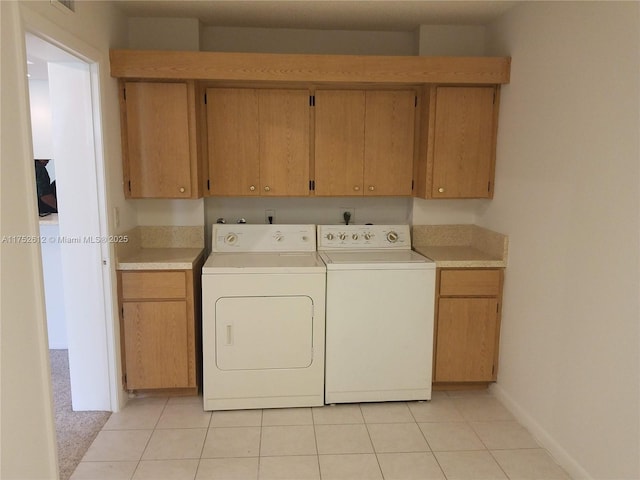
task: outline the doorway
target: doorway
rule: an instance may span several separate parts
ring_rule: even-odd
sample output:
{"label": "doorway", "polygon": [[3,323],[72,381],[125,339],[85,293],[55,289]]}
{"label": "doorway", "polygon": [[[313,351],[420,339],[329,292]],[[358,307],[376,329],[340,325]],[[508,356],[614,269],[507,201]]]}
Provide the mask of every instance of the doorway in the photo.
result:
{"label": "doorway", "polygon": [[[26,38],[30,91],[35,83],[45,83],[48,91],[48,104],[32,105],[32,112],[49,110],[49,126],[37,116],[32,116],[35,158],[52,158],[58,203],[57,230],[49,228],[46,235],[41,235],[42,246],[59,252],[59,271],[55,273],[58,290],[51,295],[45,285],[46,304],[56,304],[59,312],[52,312],[47,324],[50,329],[57,328],[49,334],[60,346],[65,340],[68,351],[72,402],[74,411],[103,410],[113,411],[113,401],[111,365],[115,363],[108,344],[108,324],[111,320],[110,309],[111,292],[110,277],[105,271],[110,256],[109,245],[100,240],[107,235],[106,204],[102,174],[103,168],[100,148],[99,113],[96,99],[97,87],[96,66],[60,47],[28,32]],[[45,88],[39,84],[39,95],[30,95],[32,103],[44,97]],[[49,136],[43,141],[35,138],[35,134]],[[52,295],[55,301],[49,301]]]}

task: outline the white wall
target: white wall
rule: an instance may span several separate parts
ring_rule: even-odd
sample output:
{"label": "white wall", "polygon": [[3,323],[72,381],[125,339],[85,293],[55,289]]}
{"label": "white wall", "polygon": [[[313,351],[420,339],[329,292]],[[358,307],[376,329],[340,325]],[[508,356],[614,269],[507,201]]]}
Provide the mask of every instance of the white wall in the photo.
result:
{"label": "white wall", "polygon": [[483,26],[471,25],[473,26],[451,25],[422,25],[419,29],[419,55],[428,56],[481,56],[485,55],[485,42],[486,28]]}
{"label": "white wall", "polygon": [[191,50],[199,50],[200,34],[200,24],[198,20],[193,18],[136,18],[128,18],[128,48],[135,49],[180,50],[184,51]]}
{"label": "white wall", "polygon": [[[34,158],[52,158],[53,153],[51,129],[51,114],[49,94],[49,86],[47,80],[29,80],[30,109]],[[49,170],[48,164],[46,169]]]}
{"label": "white wall", "polygon": [[512,56],[511,83],[502,88],[495,198],[479,210],[478,224],[510,235],[510,250],[504,294],[499,377],[496,391],[576,478],[618,479],[640,479],[639,316],[639,227],[640,37],[639,4],[635,2],[525,2],[508,13],[488,29],[489,54]]}
{"label": "white wall", "polygon": [[385,55],[413,55],[417,54],[416,47],[417,32],[358,31],[336,30],[278,29],[227,27],[202,27],[201,32],[201,50],[206,51],[270,53],[338,54]]}
{"label": "white wall", "polygon": [[[49,374],[40,249],[38,243],[3,243],[0,252],[1,285],[0,308],[1,315],[0,342],[0,445],[0,478],[57,478],[57,466]],[[0,2],[1,75],[0,80],[2,141],[0,145],[1,176],[0,199],[0,235],[38,235],[36,194],[28,110],[24,35],[21,29],[18,4],[14,2]]]}

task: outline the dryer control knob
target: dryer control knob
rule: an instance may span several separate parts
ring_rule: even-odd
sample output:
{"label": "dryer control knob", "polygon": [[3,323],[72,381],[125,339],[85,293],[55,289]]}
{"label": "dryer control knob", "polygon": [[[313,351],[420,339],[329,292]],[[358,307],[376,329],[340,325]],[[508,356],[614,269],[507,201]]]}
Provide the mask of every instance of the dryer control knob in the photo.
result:
{"label": "dryer control knob", "polygon": [[371,233],[368,232],[364,234],[364,236],[365,240],[369,240],[373,238],[375,234]]}
{"label": "dryer control knob", "polygon": [[340,240],[345,240],[347,237],[348,236],[344,233],[340,233],[338,236]]}
{"label": "dryer control knob", "polygon": [[225,243],[232,245],[236,243],[238,238],[236,234],[234,233],[230,233],[228,234],[227,234],[224,240]]}
{"label": "dryer control knob", "polygon": [[334,235],[332,233],[328,233],[326,236],[327,239],[331,241],[332,240],[334,239]]}
{"label": "dryer control knob", "polygon": [[352,239],[354,240],[358,240],[359,236],[357,233],[353,233],[355,234],[352,234]]}
{"label": "dryer control knob", "polygon": [[398,239],[399,237],[397,233],[393,231],[389,232],[388,232],[386,237],[388,242],[392,243],[395,243]]}

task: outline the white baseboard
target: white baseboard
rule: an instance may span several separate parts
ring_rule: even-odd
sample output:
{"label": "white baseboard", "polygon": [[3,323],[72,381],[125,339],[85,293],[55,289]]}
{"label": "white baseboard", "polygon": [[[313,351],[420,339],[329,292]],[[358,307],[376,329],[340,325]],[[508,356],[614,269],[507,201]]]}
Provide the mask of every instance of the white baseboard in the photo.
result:
{"label": "white baseboard", "polygon": [[491,391],[494,395],[514,416],[536,439],[549,453],[554,459],[566,472],[573,480],[594,480],[574,458],[532,417],[497,383],[491,386]]}

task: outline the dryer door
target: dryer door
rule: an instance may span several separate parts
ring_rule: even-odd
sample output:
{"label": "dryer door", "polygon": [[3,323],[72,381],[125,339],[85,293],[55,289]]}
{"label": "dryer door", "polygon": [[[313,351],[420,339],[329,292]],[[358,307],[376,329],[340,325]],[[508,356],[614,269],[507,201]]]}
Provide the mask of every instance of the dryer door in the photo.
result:
{"label": "dryer door", "polygon": [[311,365],[313,358],[313,300],[307,296],[288,296],[250,297],[222,297],[217,300],[215,308],[216,338],[216,365],[221,370],[252,370],[305,368]]}

